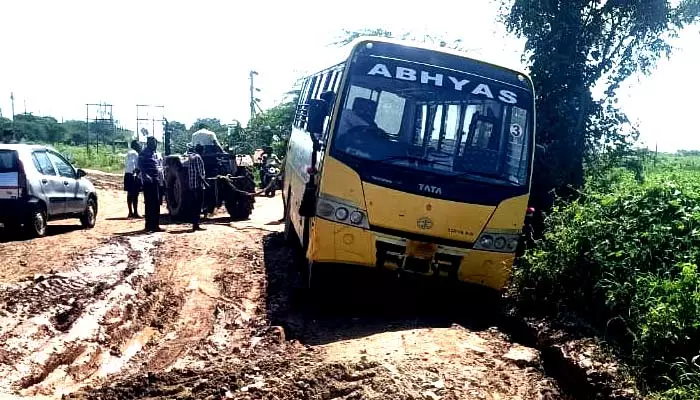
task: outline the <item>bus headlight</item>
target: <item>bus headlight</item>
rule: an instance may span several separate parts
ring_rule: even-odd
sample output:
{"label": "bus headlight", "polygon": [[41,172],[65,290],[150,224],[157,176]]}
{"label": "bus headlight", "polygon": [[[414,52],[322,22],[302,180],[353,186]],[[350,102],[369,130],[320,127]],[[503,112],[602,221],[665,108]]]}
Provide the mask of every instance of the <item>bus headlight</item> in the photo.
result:
{"label": "bus headlight", "polygon": [[357,211],[353,211],[351,215],[350,216],[350,222],[356,225],[358,225],[363,222],[364,216],[361,212]]}
{"label": "bus headlight", "polygon": [[343,221],[347,219],[349,212],[346,207],[340,207],[336,209],[335,214],[336,219]]}
{"label": "bus headlight", "polygon": [[504,233],[492,231],[485,231],[478,238],[474,245],[474,249],[481,250],[495,251],[499,252],[512,253],[516,251],[519,241],[520,233]]}
{"label": "bus headlight", "polygon": [[500,236],[494,240],[494,248],[499,250],[504,248],[506,245],[506,240],[504,237]]}
{"label": "bus headlight", "polygon": [[322,201],[318,203],[317,208],[317,215],[324,217],[331,217],[334,215],[335,211],[334,207],[330,204]]}
{"label": "bus headlight", "polygon": [[494,241],[492,236],[488,235],[484,235],[480,237],[478,241],[478,245],[486,249],[489,249],[493,247],[493,243]]}
{"label": "bus headlight", "polygon": [[513,252],[517,249],[519,241],[517,238],[512,238],[509,240],[508,241],[506,249]]}
{"label": "bus headlight", "polygon": [[322,195],[319,196],[316,206],[316,216],[333,221],[358,227],[368,229],[369,227],[366,211],[355,206],[338,199]]}

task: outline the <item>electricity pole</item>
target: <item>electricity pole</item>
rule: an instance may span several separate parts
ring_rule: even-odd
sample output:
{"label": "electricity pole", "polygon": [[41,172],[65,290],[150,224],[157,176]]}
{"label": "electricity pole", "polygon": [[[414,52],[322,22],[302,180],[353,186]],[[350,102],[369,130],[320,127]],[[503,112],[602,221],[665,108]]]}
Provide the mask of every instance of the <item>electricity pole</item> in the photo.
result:
{"label": "electricity pole", "polygon": [[15,137],[15,122],[14,118],[15,118],[14,98],[13,92],[11,92],[11,97],[10,95],[11,101],[12,123],[11,127],[12,133],[12,140],[14,143]]}
{"label": "electricity pole", "polygon": [[251,119],[255,118],[256,106],[259,110],[260,106],[256,103],[261,100],[255,97],[255,93],[260,91],[260,89],[255,87],[254,82],[254,76],[259,74],[252,69],[249,74],[250,84],[250,107]]}

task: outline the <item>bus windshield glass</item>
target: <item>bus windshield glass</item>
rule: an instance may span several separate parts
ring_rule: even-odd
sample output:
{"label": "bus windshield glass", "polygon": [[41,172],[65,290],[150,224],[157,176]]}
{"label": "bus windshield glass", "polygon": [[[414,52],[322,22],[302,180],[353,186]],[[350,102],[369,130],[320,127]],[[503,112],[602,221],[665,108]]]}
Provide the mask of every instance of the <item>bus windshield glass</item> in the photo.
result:
{"label": "bus windshield glass", "polygon": [[523,88],[483,76],[405,61],[370,56],[358,58],[352,65],[333,139],[333,151],[371,162],[384,163],[459,178],[503,185],[527,186],[531,149],[532,94]]}

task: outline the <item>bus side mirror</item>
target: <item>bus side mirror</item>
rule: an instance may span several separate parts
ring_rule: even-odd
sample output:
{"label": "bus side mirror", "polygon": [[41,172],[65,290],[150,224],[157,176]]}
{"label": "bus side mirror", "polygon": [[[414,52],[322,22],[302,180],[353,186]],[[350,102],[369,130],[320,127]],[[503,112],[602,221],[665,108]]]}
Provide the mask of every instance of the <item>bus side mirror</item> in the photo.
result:
{"label": "bus side mirror", "polygon": [[324,100],[319,99],[310,100],[308,107],[307,130],[312,136],[312,138],[322,134],[324,125],[325,118],[328,114],[328,103]]}

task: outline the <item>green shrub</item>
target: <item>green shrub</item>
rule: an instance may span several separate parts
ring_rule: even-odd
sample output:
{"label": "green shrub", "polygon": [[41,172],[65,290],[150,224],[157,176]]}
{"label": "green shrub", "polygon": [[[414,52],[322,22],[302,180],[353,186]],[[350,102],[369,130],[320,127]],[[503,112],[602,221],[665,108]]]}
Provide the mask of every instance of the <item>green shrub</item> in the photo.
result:
{"label": "green shrub", "polygon": [[[700,173],[679,170],[678,166],[666,165],[647,175],[643,184],[638,183],[634,175],[617,172],[614,178],[590,183],[579,200],[568,203],[559,203],[547,218],[544,236],[535,247],[526,252],[514,274],[513,287],[523,308],[547,313],[572,312],[585,318],[600,330],[607,339],[617,343],[629,360],[643,371],[653,386],[663,389],[670,379],[672,388],[682,384],[682,376],[689,376],[670,366],[682,357],[691,358],[700,352],[700,277],[697,270],[700,263]],[[666,375],[666,381],[657,378]]]}

